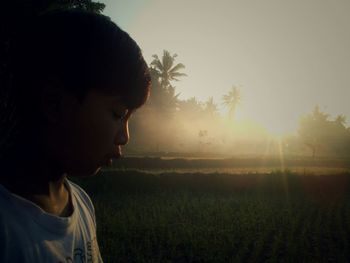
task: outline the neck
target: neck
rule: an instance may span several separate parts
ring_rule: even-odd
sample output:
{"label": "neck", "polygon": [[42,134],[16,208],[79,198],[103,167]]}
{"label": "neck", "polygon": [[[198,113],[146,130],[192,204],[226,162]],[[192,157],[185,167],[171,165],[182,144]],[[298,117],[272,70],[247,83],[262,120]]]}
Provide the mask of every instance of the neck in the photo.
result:
{"label": "neck", "polygon": [[7,159],[4,163],[4,169],[0,177],[0,183],[10,186],[15,193],[49,195],[52,191],[54,192],[63,185],[66,174],[61,171],[55,164],[46,157],[35,158],[34,156],[16,157],[9,155]]}
{"label": "neck", "polygon": [[66,174],[60,171],[54,163],[49,161],[48,158],[42,157],[44,158],[27,158],[26,160],[22,160],[14,158],[9,158],[12,160],[5,166],[8,167],[2,174],[0,183],[4,185],[8,190],[29,200],[35,203],[42,208],[46,212],[61,216],[65,216],[67,212],[67,206],[69,205],[68,192],[64,185]]}

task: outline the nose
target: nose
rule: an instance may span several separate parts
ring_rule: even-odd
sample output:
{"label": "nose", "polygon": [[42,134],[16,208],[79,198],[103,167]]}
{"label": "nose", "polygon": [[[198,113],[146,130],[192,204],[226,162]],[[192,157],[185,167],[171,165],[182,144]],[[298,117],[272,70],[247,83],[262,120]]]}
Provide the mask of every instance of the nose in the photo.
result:
{"label": "nose", "polygon": [[128,122],[129,121],[125,120],[117,133],[115,140],[115,145],[120,146],[126,145],[128,142],[130,137],[129,134]]}

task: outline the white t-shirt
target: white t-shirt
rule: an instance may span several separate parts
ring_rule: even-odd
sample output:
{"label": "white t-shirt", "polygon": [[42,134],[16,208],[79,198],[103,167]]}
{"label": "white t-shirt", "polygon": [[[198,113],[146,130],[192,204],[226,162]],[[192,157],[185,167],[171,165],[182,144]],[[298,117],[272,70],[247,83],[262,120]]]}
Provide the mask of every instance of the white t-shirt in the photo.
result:
{"label": "white t-shirt", "polygon": [[93,262],[102,262],[96,238],[96,225],[94,209],[93,205],[88,195],[80,187],[66,179],[65,182],[71,198],[73,206],[73,212],[71,216],[67,217],[59,217],[48,213],[32,202],[10,192],[0,184],[0,262],[3,263],[7,262],[34,263],[48,262],[52,263]]}

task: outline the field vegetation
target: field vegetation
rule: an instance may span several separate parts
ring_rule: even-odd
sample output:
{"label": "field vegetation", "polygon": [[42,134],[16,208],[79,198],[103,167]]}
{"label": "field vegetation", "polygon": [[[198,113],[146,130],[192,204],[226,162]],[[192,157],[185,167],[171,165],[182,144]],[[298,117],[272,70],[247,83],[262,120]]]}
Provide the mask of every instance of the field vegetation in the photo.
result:
{"label": "field vegetation", "polygon": [[350,213],[349,170],[329,175],[322,173],[296,173],[289,170],[274,170],[264,173],[248,172],[244,174],[216,172],[212,173],[193,172],[189,173],[174,172],[147,172],[137,169],[116,167],[113,169],[105,170],[98,176],[78,181],[91,196],[95,205],[98,227],[98,236],[101,252],[106,262],[347,262],[350,258]]}

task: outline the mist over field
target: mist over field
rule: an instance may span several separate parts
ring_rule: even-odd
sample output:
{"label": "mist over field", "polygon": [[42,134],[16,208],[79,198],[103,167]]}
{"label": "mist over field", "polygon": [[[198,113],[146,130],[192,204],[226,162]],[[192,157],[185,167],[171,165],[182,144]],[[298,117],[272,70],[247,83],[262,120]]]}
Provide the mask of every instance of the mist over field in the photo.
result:
{"label": "mist over field", "polygon": [[173,153],[178,156],[193,154],[192,157],[206,155],[213,157],[249,156],[262,156],[269,157],[282,155],[300,157],[348,157],[350,152],[350,129],[344,124],[345,116],[340,115],[332,119],[325,113],[321,112],[317,106],[312,112],[299,117],[298,131],[289,133],[276,135],[269,132],[264,127],[253,121],[245,120],[236,120],[224,115],[207,111],[206,106],[188,111],[182,108],[182,104],[189,102],[180,100],[178,109],[166,114],[162,109],[148,105],[135,114],[130,123],[130,131],[131,139],[129,144],[125,149],[125,154],[142,154],[142,152],[152,153],[160,155],[166,153]]}

